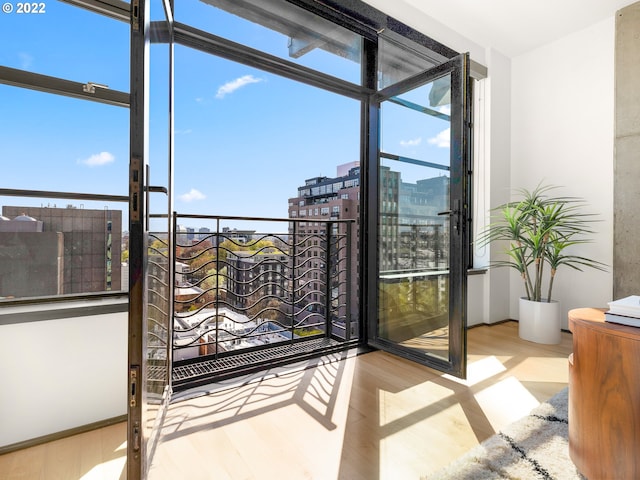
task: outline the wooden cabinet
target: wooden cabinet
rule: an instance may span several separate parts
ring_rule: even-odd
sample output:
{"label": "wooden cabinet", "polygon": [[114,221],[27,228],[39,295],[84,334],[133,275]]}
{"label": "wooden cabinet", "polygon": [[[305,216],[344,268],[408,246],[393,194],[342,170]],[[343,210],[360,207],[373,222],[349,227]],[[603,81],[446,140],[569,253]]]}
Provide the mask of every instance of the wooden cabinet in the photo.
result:
{"label": "wooden cabinet", "polygon": [[603,310],[584,308],[569,311],[569,327],[573,334],[573,352],[569,361],[569,448],[570,456],[580,472],[590,480],[609,479],[640,479],[640,328],[619,325],[605,322]]}

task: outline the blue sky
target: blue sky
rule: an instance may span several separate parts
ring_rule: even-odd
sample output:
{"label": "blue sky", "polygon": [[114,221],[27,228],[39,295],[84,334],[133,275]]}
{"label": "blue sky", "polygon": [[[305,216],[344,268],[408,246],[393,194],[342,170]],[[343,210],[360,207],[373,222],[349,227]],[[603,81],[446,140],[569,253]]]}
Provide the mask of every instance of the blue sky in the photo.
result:
{"label": "blue sky", "polygon": [[[360,105],[356,101],[300,84],[262,71],[176,45],[175,102],[175,210],[184,213],[281,217],[287,217],[287,201],[308,178],[322,175],[335,177],[337,165],[359,160]],[[0,187],[127,195],[129,118],[127,109],[0,85]],[[123,91],[129,91],[128,25],[58,2],[48,1],[45,14],[0,13],[0,64],[84,83],[90,81]],[[448,163],[448,132],[446,122],[391,107],[383,122],[383,147],[388,152],[438,163]],[[176,19],[287,58],[287,37],[230,16],[200,2],[179,2]],[[153,44],[151,55],[152,69],[150,143],[151,184],[166,185],[167,129],[167,47]],[[300,59],[304,65],[320,68],[346,79],[357,80],[359,65],[321,51],[313,51]],[[440,174],[403,166],[403,179],[410,181]],[[167,206],[161,194],[154,194],[151,207],[158,212]],[[413,93],[414,98],[425,105],[425,90]],[[1,198],[3,204],[15,204],[16,199]],[[19,201],[39,205],[47,200]],[[155,3],[152,18],[160,18]],[[104,208],[86,202],[84,208]]]}

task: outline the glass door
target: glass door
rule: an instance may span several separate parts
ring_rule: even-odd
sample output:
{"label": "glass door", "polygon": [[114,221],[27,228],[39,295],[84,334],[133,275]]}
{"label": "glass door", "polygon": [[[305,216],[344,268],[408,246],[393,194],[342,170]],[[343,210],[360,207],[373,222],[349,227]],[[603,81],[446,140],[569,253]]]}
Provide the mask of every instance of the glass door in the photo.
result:
{"label": "glass door", "polygon": [[131,122],[129,188],[129,364],[127,462],[127,479],[146,479],[172,393],[171,375],[172,355],[171,344],[175,262],[172,237],[173,183],[173,17],[166,2],[139,0],[132,10],[131,27]]}
{"label": "glass door", "polygon": [[369,338],[372,345],[462,378],[466,375],[466,279],[468,235],[466,225],[468,164],[467,160],[468,116],[468,56],[460,55],[452,60],[381,90],[375,98],[379,113],[377,249],[378,261],[377,318],[369,328]]}

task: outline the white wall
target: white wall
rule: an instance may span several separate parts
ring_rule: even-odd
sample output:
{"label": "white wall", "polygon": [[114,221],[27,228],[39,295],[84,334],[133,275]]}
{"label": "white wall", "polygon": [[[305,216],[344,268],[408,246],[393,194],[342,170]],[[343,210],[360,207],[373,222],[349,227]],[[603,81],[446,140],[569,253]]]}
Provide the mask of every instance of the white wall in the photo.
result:
{"label": "white wall", "polygon": [[[564,194],[586,198],[591,211],[600,215],[603,220],[598,226],[594,244],[577,247],[573,253],[596,259],[612,266],[613,237],[614,94],[614,43],[615,23],[613,17],[512,60],[511,167],[511,186],[533,188],[540,182],[563,186]],[[612,272],[604,273],[589,269],[582,273],[566,269],[559,270],[554,285],[553,297],[560,301],[565,312],[576,307],[605,307],[612,295]],[[518,318],[517,297],[523,293],[519,277],[513,272],[511,282],[511,300],[510,311],[511,318]]]}
{"label": "white wall", "polygon": [[[490,207],[506,202],[509,198],[511,162],[510,150],[511,80],[511,60],[493,49],[487,49],[486,55],[488,71],[488,77],[476,84],[474,111],[475,116],[474,159],[474,208],[473,215],[476,234],[481,232],[490,219]],[[494,269],[479,277],[469,275],[468,286],[468,324],[492,323],[509,318],[509,272],[502,269]],[[474,245],[474,267],[487,267],[498,247]]]}
{"label": "white wall", "polygon": [[[486,218],[490,215],[489,209],[508,201],[510,189],[510,176],[512,167],[511,146],[511,129],[512,69],[511,60],[495,50],[488,49],[488,89],[486,102],[488,111],[484,123],[485,153],[487,169],[482,179],[487,197],[483,203],[484,212],[478,211],[476,216],[478,224],[483,212],[485,216],[485,223],[490,221]],[[488,285],[485,297],[485,323],[492,323],[510,318],[508,306],[508,299],[511,294],[510,289],[509,272],[504,269],[491,269],[488,274]],[[491,244],[490,258],[495,258],[500,248]]]}
{"label": "white wall", "polygon": [[127,374],[127,312],[0,325],[0,440],[1,447],[120,416],[126,414]]}

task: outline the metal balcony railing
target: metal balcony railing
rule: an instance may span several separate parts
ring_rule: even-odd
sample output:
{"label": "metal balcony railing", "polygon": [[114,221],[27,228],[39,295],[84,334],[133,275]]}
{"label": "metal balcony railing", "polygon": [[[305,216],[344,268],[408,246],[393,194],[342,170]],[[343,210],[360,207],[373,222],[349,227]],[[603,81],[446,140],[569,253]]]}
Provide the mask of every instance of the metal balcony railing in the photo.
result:
{"label": "metal balcony railing", "polygon": [[[355,249],[354,220],[292,219],[266,219],[242,217],[174,215],[174,235],[175,265],[173,282],[173,378],[174,388],[234,374],[311,354],[317,350],[335,349],[355,338],[357,321],[357,305],[352,299],[357,290],[354,255]],[[223,225],[249,221],[254,225],[282,226],[279,233],[232,229]],[[213,228],[201,228],[199,233],[180,231],[178,222],[208,222]]]}

